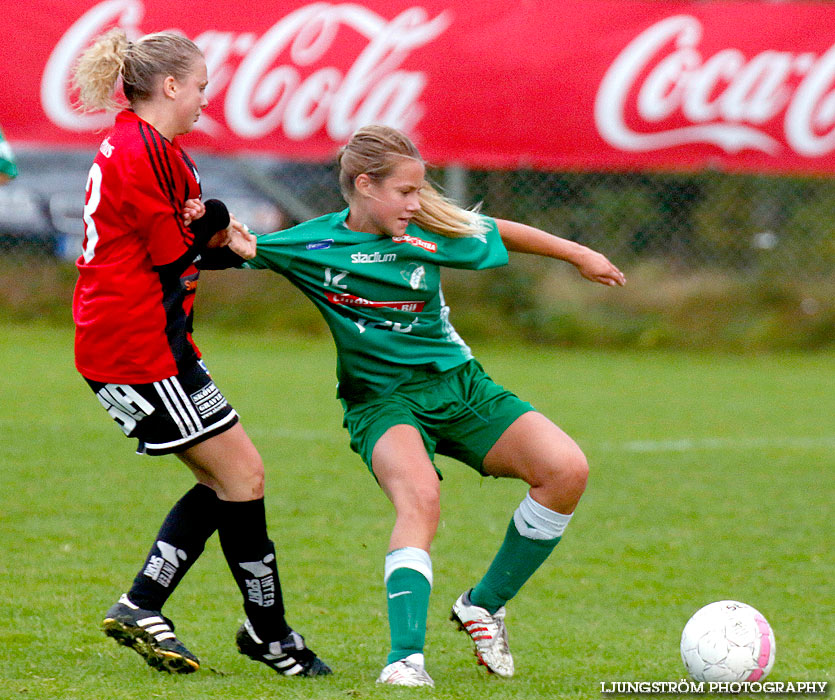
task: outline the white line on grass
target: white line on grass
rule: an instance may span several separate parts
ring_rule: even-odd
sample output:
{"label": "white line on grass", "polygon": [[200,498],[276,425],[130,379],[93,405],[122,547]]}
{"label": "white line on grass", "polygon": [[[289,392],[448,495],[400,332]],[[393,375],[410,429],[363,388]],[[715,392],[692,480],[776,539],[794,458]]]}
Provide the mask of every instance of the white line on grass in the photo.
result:
{"label": "white line on grass", "polygon": [[657,452],[683,452],[721,450],[794,449],[799,450],[835,447],[835,437],[738,437],[716,438],[688,438],[664,440],[638,440],[615,443],[603,443],[595,447],[602,450],[640,453]]}
{"label": "white line on grass", "polygon": [[[682,438],[661,440],[636,440],[595,443],[591,441],[581,441],[585,449],[612,452],[642,453],[772,449],[801,450],[827,448],[835,448],[835,436],[791,437],[787,436],[753,437],[731,437]],[[246,425],[247,432],[256,439],[298,440],[305,442],[348,442],[348,433],[341,430],[323,430],[282,427],[267,427]],[[46,420],[26,420],[26,426],[29,431],[46,430],[50,432],[79,431],[67,424]],[[114,429],[106,423],[84,426],[84,432],[102,433]],[[0,417],[0,428],[18,428],[21,421],[17,419]]]}
{"label": "white line on grass", "polygon": [[[619,442],[606,442],[597,444],[583,441],[584,448],[607,451],[637,453],[666,452],[676,452],[774,449],[801,450],[827,448],[835,448],[835,436],[819,436],[815,437],[730,437],[686,438],[662,440],[634,440]],[[327,430],[297,430],[285,428],[272,428],[263,429],[256,427],[250,431],[253,436],[308,441],[330,441],[334,440],[347,441],[348,437],[346,432],[335,433]]]}

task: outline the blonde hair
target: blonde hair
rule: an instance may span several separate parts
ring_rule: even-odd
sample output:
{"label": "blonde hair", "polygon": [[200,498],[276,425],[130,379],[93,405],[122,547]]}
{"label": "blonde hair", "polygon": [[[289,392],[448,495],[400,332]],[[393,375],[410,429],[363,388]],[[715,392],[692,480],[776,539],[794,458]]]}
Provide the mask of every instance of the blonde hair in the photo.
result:
{"label": "blonde hair", "polygon": [[[417,148],[407,135],[396,129],[381,125],[369,125],[359,129],[353,134],[348,143],[339,150],[337,160],[340,169],[339,182],[343,197],[349,204],[355,192],[355,180],[358,175],[366,174],[378,183],[391,175],[401,158],[409,158],[424,162]],[[426,181],[419,193],[421,208],[412,219],[417,226],[426,230],[450,237],[482,236],[487,230],[487,224],[478,212],[478,207],[466,210],[445,197]]]}
{"label": "blonde hair", "polygon": [[102,35],[81,56],[74,71],[73,84],[79,91],[80,107],[85,110],[107,110],[120,109],[124,106],[114,95],[120,77],[124,94],[130,105],[151,98],[158,84],[158,77],[172,76],[179,80],[184,80],[192,70],[195,59],[203,56],[201,50],[189,39],[173,32],[160,32],[146,35],[134,43],[128,40],[124,30],[116,28]]}

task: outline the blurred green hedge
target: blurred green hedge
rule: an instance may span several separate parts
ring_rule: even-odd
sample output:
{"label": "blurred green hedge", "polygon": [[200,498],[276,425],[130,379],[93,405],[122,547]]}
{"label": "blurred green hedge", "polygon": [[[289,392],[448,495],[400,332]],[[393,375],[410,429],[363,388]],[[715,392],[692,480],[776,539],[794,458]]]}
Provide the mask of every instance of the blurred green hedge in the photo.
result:
{"label": "blurred green hedge", "polygon": [[[444,291],[455,327],[468,342],[504,340],[563,346],[629,348],[670,348],[731,351],[814,350],[835,348],[835,278],[805,282],[765,271],[755,276],[708,268],[685,274],[657,261],[624,268],[629,280],[625,288],[611,288],[587,282],[565,263],[512,254],[510,266],[485,272],[444,271]],[[234,270],[202,273],[196,307],[197,334],[202,324],[327,336],[327,328],[310,302],[284,279],[272,272]],[[26,259],[17,256],[0,264],[0,316],[10,320],[71,324],[71,299],[76,273],[73,265],[37,256]]]}

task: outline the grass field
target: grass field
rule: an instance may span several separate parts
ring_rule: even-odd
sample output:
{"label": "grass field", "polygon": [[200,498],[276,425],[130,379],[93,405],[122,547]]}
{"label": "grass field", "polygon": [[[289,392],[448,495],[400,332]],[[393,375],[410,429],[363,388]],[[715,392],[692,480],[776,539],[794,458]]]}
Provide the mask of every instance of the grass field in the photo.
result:
{"label": "grass field", "polygon": [[391,507],[348,446],[334,392],[333,351],[329,340],[202,331],[197,336],[218,384],[236,407],[267,464],[268,520],[277,546],[290,621],[337,672],[326,679],[285,679],[237,654],[233,636],[242,616],[239,596],[214,539],[166,607],[185,643],[201,658],[204,670],[187,678],[160,675],[97,630],[102,614],[130,583],[166,511],[190,485],[189,473],[173,458],[139,458],[73,369],[70,329],[6,325],[0,327],[0,549],[0,697],[32,700],[352,698],[427,696],[442,698],[599,698],[601,682],[682,679],[678,636],[691,613],[710,601],[731,597],[760,608],[775,629],[778,659],[769,680],[833,681],[835,440],[835,358],[832,354],[751,356],[583,352],[488,345],[475,351],[493,377],[532,402],[578,440],[593,466],[590,485],[570,528],[556,552],[508,607],[508,626],[518,674],[509,682],[490,677],[476,666],[467,641],[446,619],[451,601],[481,576],[525,490],[521,483],[482,479],[463,466],[441,457],[443,517],[433,552],[435,583],[428,621],[427,665],[437,685],[434,691],[374,687],[388,646],[382,563],[392,519]]}

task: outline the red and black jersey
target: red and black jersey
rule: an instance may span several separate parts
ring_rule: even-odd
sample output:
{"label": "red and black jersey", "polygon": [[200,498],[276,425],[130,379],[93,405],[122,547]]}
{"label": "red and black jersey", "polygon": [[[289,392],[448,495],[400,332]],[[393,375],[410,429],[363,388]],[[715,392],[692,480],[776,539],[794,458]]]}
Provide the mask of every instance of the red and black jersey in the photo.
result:
{"label": "red and black jersey", "polygon": [[82,254],[77,261],[79,276],[73,300],[73,314],[76,327],[75,350],[76,366],[84,377],[101,382],[124,383],[149,383],[177,374],[178,370],[201,356],[191,337],[193,300],[199,273],[194,262],[209,236],[198,236],[181,221],[185,200],[202,195],[196,168],[185,152],[130,110],[118,113],[113,129],[103,141],[88,177],[84,212],[85,232]]}

